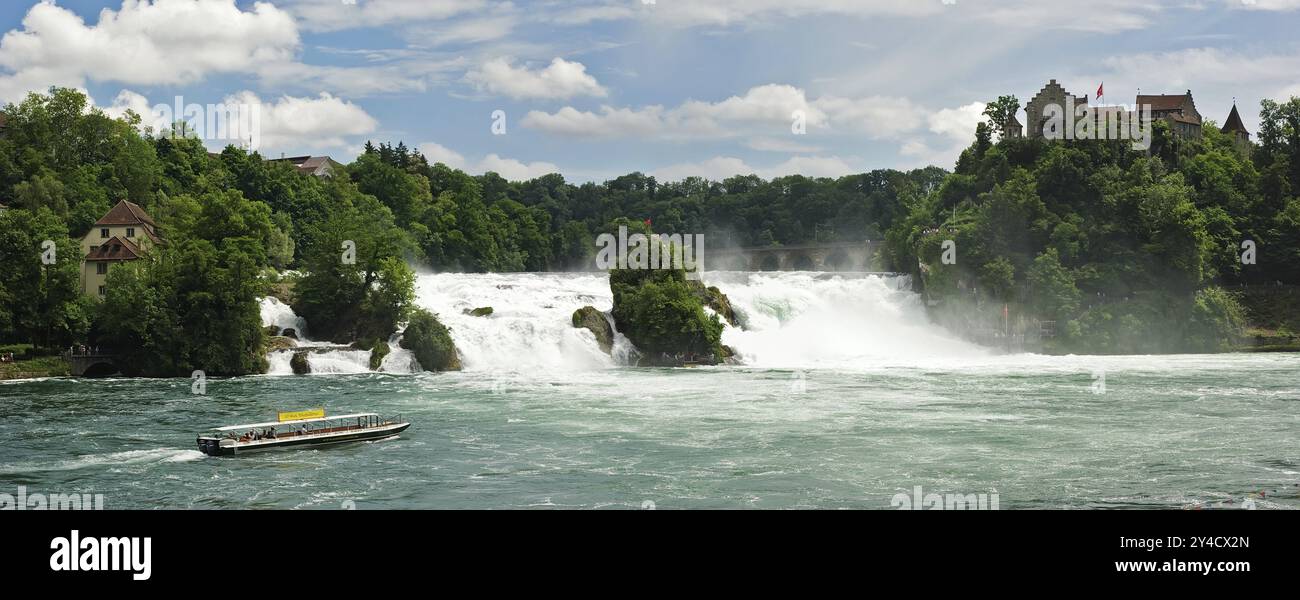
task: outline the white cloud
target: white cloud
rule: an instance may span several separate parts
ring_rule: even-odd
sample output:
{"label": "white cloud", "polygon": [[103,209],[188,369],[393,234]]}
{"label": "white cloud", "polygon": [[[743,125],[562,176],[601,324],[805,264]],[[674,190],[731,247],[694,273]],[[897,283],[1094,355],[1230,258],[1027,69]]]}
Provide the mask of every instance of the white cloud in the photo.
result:
{"label": "white cloud", "polygon": [[547,162],[525,162],[515,159],[502,157],[495,153],[490,153],[481,160],[476,162],[467,161],[462,154],[435,142],[425,142],[419,146],[420,151],[430,163],[443,163],[450,167],[462,170],[473,175],[477,175],[492,171],[511,181],[520,181],[532,179],[552,173],[558,173],[562,170],[555,164]]}
{"label": "white cloud", "polygon": [[466,13],[483,10],[490,5],[486,0],[358,0],[351,2],[336,0],[289,0],[288,7],[309,30],[324,31],[406,24],[414,22],[444,19]]}
{"label": "white cloud", "polygon": [[507,180],[513,181],[528,180],[548,174],[561,172],[557,165],[547,162],[535,162],[527,163],[514,159],[504,158],[493,153],[488,155],[474,168],[474,172],[485,172],[492,171],[497,173]]}
{"label": "white cloud", "polygon": [[795,153],[816,153],[821,151],[821,147],[800,143],[792,138],[788,139],[765,137],[760,136],[747,140],[746,145],[749,149],[766,152]]}
{"label": "white cloud", "polygon": [[718,181],[737,175],[747,175],[754,174],[766,179],[797,174],[809,177],[834,177],[863,172],[836,156],[795,156],[778,164],[768,167],[755,167],[736,157],[719,156],[698,162],[679,163],[653,170],[650,174],[662,181],[677,181],[689,177],[698,177]]}
{"label": "white cloud", "polygon": [[430,164],[442,163],[454,168],[462,168],[465,164],[465,159],[462,155],[440,144],[433,142],[427,142],[419,145],[419,151],[423,154]]}
{"label": "white cloud", "polygon": [[1222,0],[1230,8],[1237,8],[1251,10],[1286,11],[1300,10],[1300,0],[1253,0],[1248,2],[1241,0]]}
{"label": "white cloud", "polygon": [[653,137],[666,140],[723,139],[747,135],[770,140],[762,143],[770,149],[773,134],[792,134],[793,115],[798,112],[805,116],[808,131],[818,130],[823,133],[863,134],[870,139],[897,139],[927,125],[927,110],[905,98],[875,96],[860,98],[825,96],[809,100],[803,90],[790,85],[769,84],[752,88],[744,94],[714,103],[689,100],[670,110],[657,105],[638,108],[619,108],[604,106],[595,112],[565,107],[553,113],[532,110],[520,121],[523,126],[558,135],[583,138]]}
{"label": "white cloud", "polygon": [[197,81],[212,73],[247,72],[264,64],[291,60],[301,41],[292,16],[268,3],[259,2],[248,11],[240,10],[232,0],[162,0],[143,2],[125,1],[119,11],[103,10],[96,25],[88,25],[73,12],[46,1],[32,6],[24,18],[22,29],[8,31],[0,41],[0,66],[10,74],[0,74],[0,99],[17,100],[28,91],[43,90],[51,84],[83,88],[87,80],[119,82],[134,85],[182,84]]}
{"label": "white cloud", "polygon": [[[1039,29],[1059,29],[1096,32],[1117,32],[1149,27],[1164,6],[1181,7],[1185,3],[1179,0],[1134,3],[1129,0],[1093,0],[1083,5],[1074,0],[960,0],[951,4],[931,0],[658,0],[652,5],[642,5],[638,11],[628,7],[626,0],[606,0],[602,2],[569,9],[552,17],[555,22],[581,24],[596,20],[642,18],[662,26],[685,27],[749,25],[770,20],[825,16],[869,19],[882,17],[959,19],[964,21],[983,20],[1004,27]],[[1300,0],[1258,0],[1261,4],[1290,5]]]}
{"label": "white cloud", "polygon": [[348,138],[370,134],[378,128],[378,122],[359,106],[326,93],[314,98],[283,96],[274,102],[262,102],[253,92],[245,91],[225,99],[227,103],[260,104],[262,148],[293,151],[297,148],[345,147],[350,143]]}
{"label": "white cloud", "polygon": [[507,37],[518,23],[519,18],[511,13],[485,17],[462,20],[440,27],[415,29],[405,37],[415,44],[423,46],[437,46],[459,44],[472,44],[496,40]]}
{"label": "white cloud", "polygon": [[925,110],[905,98],[875,96],[857,99],[842,98],[831,96],[823,96],[813,103],[830,116],[830,122],[837,128],[842,127],[865,133],[873,139],[891,139],[916,129],[923,124],[925,117]]}
{"label": "white cloud", "polygon": [[523,126],[559,135],[588,138],[609,138],[654,136],[666,139],[724,138],[736,136],[761,127],[770,133],[789,132],[795,111],[802,111],[808,128],[823,127],[827,124],[827,114],[806,99],[803,90],[788,85],[770,84],[752,88],[742,96],[734,96],[716,103],[689,100],[670,110],[658,105],[647,106],[638,109],[603,106],[597,112],[581,111],[572,107],[565,107],[553,113],[531,111],[520,121]]}
{"label": "white cloud", "polygon": [[942,135],[966,145],[973,139],[977,125],[986,119],[982,116],[986,106],[983,102],[976,102],[953,109],[942,109],[929,116],[928,121],[929,130],[934,133]]}
{"label": "white cloud", "polygon": [[[103,112],[112,118],[121,118],[125,117],[127,110],[131,110],[143,120],[147,126],[152,110],[152,106],[146,97],[133,91],[124,89],[120,91],[111,105],[102,108]],[[94,103],[93,99],[89,99],[90,103]]]}
{"label": "white cloud", "polygon": [[124,0],[120,10],[102,10],[96,23],[88,24],[74,12],[46,1],[30,7],[20,29],[10,30],[0,40],[0,101],[19,101],[30,91],[42,92],[52,85],[86,89],[88,82],[110,82],[136,86],[186,85],[214,75],[232,74],[256,77],[269,87],[316,92],[326,90],[351,96],[425,91],[429,82],[464,68],[464,59],[415,53],[390,64],[360,66],[312,65],[297,61],[302,42],[293,15],[265,1],[242,11],[233,0]]}
{"label": "white cloud", "polygon": [[606,97],[607,92],[594,77],[588,74],[584,65],[580,63],[567,61],[557,57],[546,68],[536,71],[530,70],[526,67],[515,67],[509,58],[498,58],[490,60],[466,74],[466,79],[481,90],[518,99],[566,99],[578,96]]}

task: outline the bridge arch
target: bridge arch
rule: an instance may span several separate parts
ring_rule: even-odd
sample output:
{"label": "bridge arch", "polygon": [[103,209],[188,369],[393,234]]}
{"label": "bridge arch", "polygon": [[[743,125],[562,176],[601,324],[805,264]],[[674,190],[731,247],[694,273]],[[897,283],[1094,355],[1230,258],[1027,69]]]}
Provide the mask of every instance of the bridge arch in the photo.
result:
{"label": "bridge arch", "polygon": [[788,259],[788,263],[791,269],[797,271],[812,271],[816,270],[816,266],[812,257],[807,252],[798,252]]}
{"label": "bridge arch", "polygon": [[719,263],[723,268],[723,270],[738,271],[747,271],[751,270],[750,261],[745,255],[738,255],[736,256],[724,259]]}
{"label": "bridge arch", "polygon": [[843,249],[837,249],[827,256],[824,264],[824,268],[829,271],[846,271],[853,270],[853,262],[848,253]]}
{"label": "bridge arch", "polygon": [[121,373],[121,371],[117,365],[111,361],[99,361],[91,362],[85,366],[80,376],[88,378],[100,378],[107,377]]}

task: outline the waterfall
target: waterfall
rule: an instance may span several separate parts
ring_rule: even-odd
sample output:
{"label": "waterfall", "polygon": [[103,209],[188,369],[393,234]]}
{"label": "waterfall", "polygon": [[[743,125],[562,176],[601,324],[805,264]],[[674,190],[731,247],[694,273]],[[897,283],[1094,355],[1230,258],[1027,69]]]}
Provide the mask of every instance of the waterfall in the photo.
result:
{"label": "waterfall", "polygon": [[734,348],[746,365],[791,368],[860,368],[914,363],[920,359],[981,357],[987,354],[986,350],[961,340],[928,320],[921,297],[909,290],[906,276],[870,275],[850,275],[803,272],[776,272],[768,273],[719,273],[706,275],[706,280],[727,294],[744,328],[726,328],[722,342]]}
{"label": "waterfall", "polygon": [[[613,357],[604,353],[591,332],[572,327],[571,318],[574,311],[588,304],[604,312],[613,308],[607,275],[583,273],[448,274],[420,274],[416,283],[417,304],[438,314],[439,319],[450,329],[466,370],[523,371],[548,370],[582,370],[614,367],[622,363],[632,346],[618,334]],[[465,311],[488,306],[493,307],[493,314],[485,317],[469,316]]]}
{"label": "waterfall", "polygon": [[[263,326],[275,326],[280,329],[294,328],[298,336],[297,350],[279,350],[268,353],[268,375],[292,375],[291,360],[296,351],[306,350],[306,358],[313,374],[345,374],[370,372],[370,351],[357,350],[325,342],[314,341],[307,337],[307,321],[299,316],[287,305],[272,297],[266,297],[259,300]],[[378,371],[396,373],[412,373],[421,371],[412,353],[398,346],[399,334],[395,334],[389,341],[390,351],[381,364]]]}
{"label": "waterfall", "polygon": [[[765,367],[800,368],[822,367],[839,368],[871,367],[938,357],[980,357],[987,353],[930,323],[919,296],[907,289],[905,278],[892,276],[791,272],[756,273],[716,272],[705,274],[706,284],[718,286],[730,299],[744,328],[726,327],[722,341],[736,350],[744,364]],[[441,321],[450,328],[467,370],[522,371],[578,370],[608,368],[628,364],[633,348],[623,335],[617,335],[613,356],[603,354],[591,332],[571,327],[571,313],[587,304],[607,312],[613,307],[607,275],[597,273],[458,274],[421,274],[417,280],[417,304],[438,314]],[[468,316],[465,311],[490,306],[495,310],[487,317]]]}

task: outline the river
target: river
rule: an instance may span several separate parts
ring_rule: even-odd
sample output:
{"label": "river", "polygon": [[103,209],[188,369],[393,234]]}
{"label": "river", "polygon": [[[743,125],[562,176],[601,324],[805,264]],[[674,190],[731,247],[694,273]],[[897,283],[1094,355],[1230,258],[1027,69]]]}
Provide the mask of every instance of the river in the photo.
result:
{"label": "river", "polygon": [[[106,508],[890,508],[897,494],[994,494],[999,508],[1300,508],[1300,355],[1270,354],[1066,357],[999,354],[955,339],[927,322],[920,301],[898,278],[797,273],[716,273],[705,278],[728,294],[747,327],[726,330],[723,341],[737,349],[746,364],[694,369],[643,369],[624,366],[633,348],[620,338],[612,356],[602,353],[590,333],[570,327],[570,314],[582,305],[611,308],[607,278],[598,274],[426,274],[417,278],[418,303],[442,315],[463,355],[464,372],[416,374],[405,350],[388,356],[381,372],[368,372],[366,353],[334,351],[311,355],[313,376],[291,376],[286,355],[273,356],[270,375],[208,380],[205,395],[194,394],[190,380],[52,379],[0,383],[0,493],[103,493]],[[278,411],[322,407],[335,414],[363,411],[402,415],[414,425],[397,439],[314,450],[290,450],[227,458],[208,458],[195,450],[195,434],[208,427],[266,420]],[[265,320],[306,329],[287,308],[266,302]],[[490,318],[466,316],[463,309],[492,305]]]}

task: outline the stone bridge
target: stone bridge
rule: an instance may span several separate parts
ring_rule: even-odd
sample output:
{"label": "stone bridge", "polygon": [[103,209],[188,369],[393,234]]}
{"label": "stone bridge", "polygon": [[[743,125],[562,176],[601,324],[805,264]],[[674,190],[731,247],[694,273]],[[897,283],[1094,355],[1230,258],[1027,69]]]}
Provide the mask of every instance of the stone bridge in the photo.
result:
{"label": "stone bridge", "polygon": [[115,361],[115,354],[87,352],[88,353],[65,353],[64,357],[70,362],[70,372],[72,376],[81,377],[104,377],[121,372]]}
{"label": "stone bridge", "polygon": [[705,249],[704,262],[706,270],[767,271],[853,271],[872,272],[881,270],[875,255],[883,243],[876,241],[829,243],[743,248]]}

